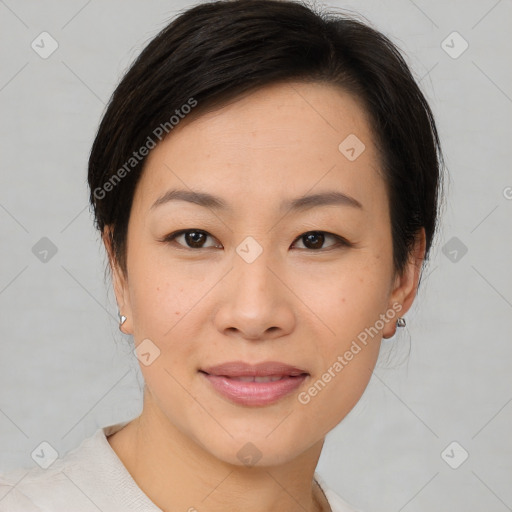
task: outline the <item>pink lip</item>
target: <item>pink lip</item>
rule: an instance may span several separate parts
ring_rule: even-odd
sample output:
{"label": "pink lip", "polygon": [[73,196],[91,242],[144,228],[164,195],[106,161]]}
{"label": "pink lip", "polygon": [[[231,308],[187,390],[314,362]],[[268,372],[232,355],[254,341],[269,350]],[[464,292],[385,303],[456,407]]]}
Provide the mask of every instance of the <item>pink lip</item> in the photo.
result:
{"label": "pink lip", "polygon": [[[300,386],[309,375],[305,370],[279,362],[268,362],[252,365],[239,361],[233,361],[200,370],[216,391],[235,403],[248,406],[262,406],[274,403],[292,392]],[[252,377],[282,376],[282,379],[272,382],[251,382],[235,380],[236,377]]]}
{"label": "pink lip", "polygon": [[303,369],[280,362],[271,361],[261,363],[254,365],[240,361],[233,361],[201,369],[204,372],[213,375],[233,377],[244,376],[262,376],[281,375],[298,376],[308,372]]}

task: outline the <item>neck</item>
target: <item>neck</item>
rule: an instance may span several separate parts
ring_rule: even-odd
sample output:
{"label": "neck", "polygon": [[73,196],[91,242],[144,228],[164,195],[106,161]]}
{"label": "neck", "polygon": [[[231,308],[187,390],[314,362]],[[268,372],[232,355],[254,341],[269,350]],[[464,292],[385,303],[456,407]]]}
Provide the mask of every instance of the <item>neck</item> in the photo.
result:
{"label": "neck", "polygon": [[215,457],[176,428],[160,413],[147,404],[145,399],[143,413],[119,431],[108,437],[108,442],[142,491],[164,512],[175,510],[218,512],[241,510],[245,512],[267,512],[277,510],[281,512],[330,512],[330,508],[321,489],[314,481],[314,473],[323,444],[323,439],[298,457],[283,464],[263,467],[255,466],[249,467],[230,464]]}

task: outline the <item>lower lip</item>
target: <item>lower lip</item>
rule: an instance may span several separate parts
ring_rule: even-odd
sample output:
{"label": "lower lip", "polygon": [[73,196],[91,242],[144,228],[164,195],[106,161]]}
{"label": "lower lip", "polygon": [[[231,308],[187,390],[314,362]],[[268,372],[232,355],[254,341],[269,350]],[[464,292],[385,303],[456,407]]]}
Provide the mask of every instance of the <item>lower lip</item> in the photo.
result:
{"label": "lower lip", "polygon": [[222,376],[211,375],[201,372],[207,379],[216,391],[233,402],[239,404],[249,406],[263,406],[272,404],[296,390],[306,379],[307,375],[293,376],[285,377],[278,381],[270,382],[253,382],[241,381]]}

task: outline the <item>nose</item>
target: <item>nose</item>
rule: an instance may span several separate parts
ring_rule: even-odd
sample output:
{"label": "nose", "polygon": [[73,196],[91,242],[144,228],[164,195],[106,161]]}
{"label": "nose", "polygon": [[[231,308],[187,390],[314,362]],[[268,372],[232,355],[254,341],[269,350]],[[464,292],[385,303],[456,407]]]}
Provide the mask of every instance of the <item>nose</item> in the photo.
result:
{"label": "nose", "polygon": [[297,321],[293,307],[293,294],[286,285],[286,276],[281,269],[275,268],[277,264],[267,256],[268,252],[264,250],[254,261],[248,262],[238,254],[233,255],[233,268],[222,282],[217,291],[219,295],[218,306],[215,316],[215,324],[218,330],[225,335],[236,336],[253,341],[279,338],[292,332]]}

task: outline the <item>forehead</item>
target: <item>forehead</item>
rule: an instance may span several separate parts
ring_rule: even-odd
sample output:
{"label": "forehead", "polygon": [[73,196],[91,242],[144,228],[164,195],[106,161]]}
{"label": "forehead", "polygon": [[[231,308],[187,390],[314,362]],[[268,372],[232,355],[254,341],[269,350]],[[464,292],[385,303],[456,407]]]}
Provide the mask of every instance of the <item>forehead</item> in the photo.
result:
{"label": "forehead", "polygon": [[324,84],[284,83],[263,88],[214,111],[201,115],[190,122],[185,118],[148,156],[144,172],[136,193],[136,201],[149,209],[153,201],[167,189],[179,187],[212,192],[243,203],[250,196],[270,201],[315,192],[316,188],[333,188],[351,195],[370,205],[379,201],[383,186],[378,170],[379,162],[366,112],[353,96],[331,85]]}

